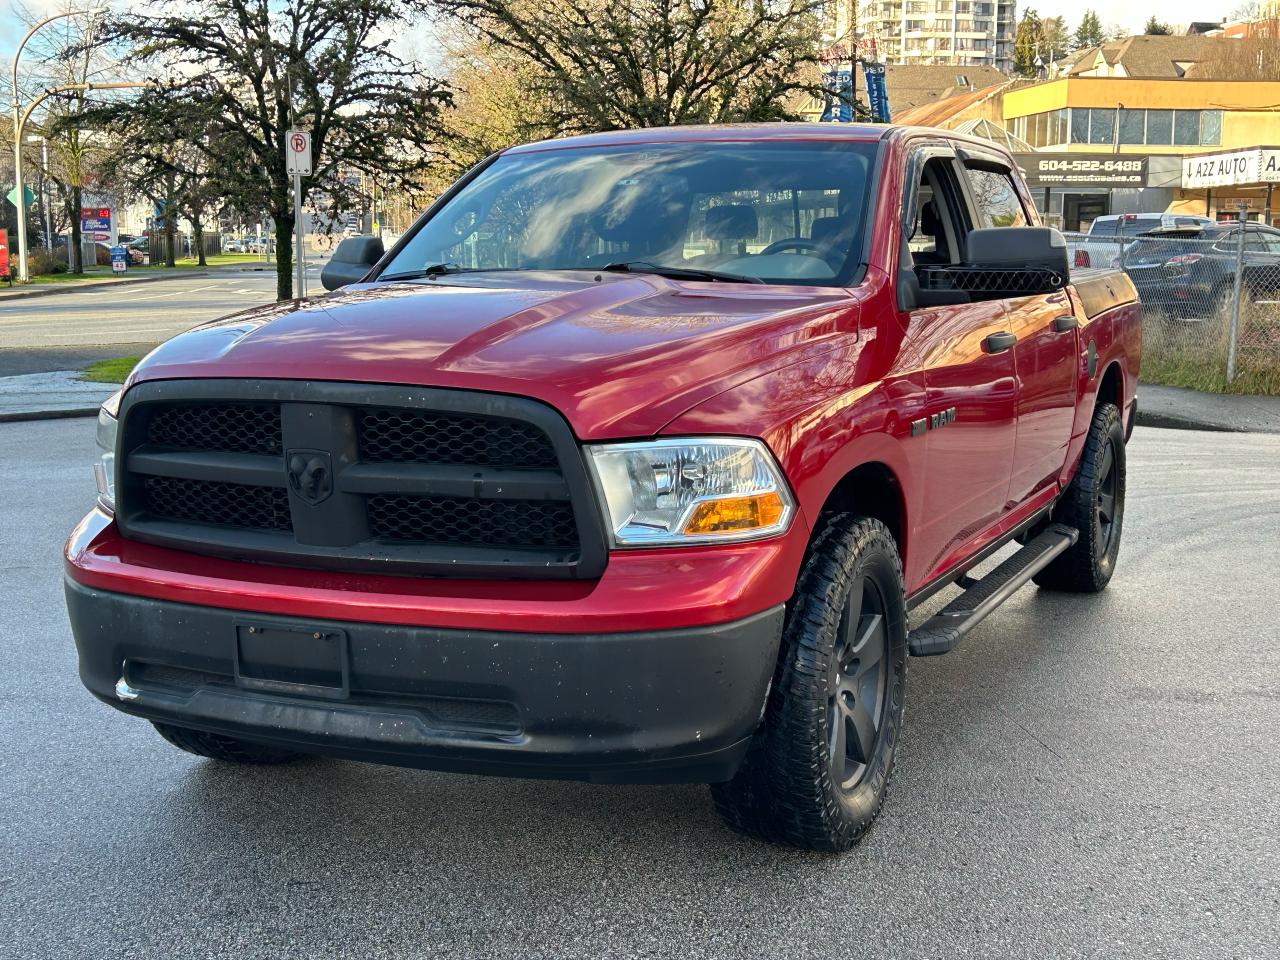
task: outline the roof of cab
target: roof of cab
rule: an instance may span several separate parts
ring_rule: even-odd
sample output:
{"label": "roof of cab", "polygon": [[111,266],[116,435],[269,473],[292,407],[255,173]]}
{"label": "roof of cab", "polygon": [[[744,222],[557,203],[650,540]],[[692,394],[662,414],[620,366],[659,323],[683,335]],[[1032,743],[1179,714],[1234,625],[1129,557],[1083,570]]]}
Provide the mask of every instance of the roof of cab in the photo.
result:
{"label": "roof of cab", "polygon": [[797,140],[875,142],[885,137],[894,127],[882,124],[818,123],[775,122],[769,123],[655,127],[587,134],[534,142],[509,148],[505,153],[523,153],[559,149],[653,143],[772,141],[793,141]]}

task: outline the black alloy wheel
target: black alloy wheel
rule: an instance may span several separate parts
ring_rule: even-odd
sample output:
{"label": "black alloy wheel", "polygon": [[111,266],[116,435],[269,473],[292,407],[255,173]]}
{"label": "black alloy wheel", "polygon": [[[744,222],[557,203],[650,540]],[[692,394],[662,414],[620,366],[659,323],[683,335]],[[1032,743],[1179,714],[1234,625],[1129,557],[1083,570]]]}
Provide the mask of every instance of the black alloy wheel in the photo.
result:
{"label": "black alloy wheel", "polygon": [[828,708],[828,742],[831,774],[843,793],[848,793],[858,786],[873,756],[883,721],[888,668],[888,636],[885,601],[876,582],[864,574],[852,587],[842,616],[838,635],[831,659]]}
{"label": "black alloy wheel", "polygon": [[1075,476],[1053,508],[1052,520],[1078,529],[1079,537],[1076,543],[1057,557],[1033,578],[1042,587],[1071,592],[1094,593],[1104,589],[1114,572],[1122,531],[1125,504],[1126,452],[1121,412],[1115,404],[1098,401]]}
{"label": "black alloy wheel", "polygon": [[1103,446],[1102,459],[1098,471],[1095,517],[1098,533],[1095,544],[1095,552],[1099,560],[1110,553],[1112,541],[1116,528],[1116,517],[1119,481],[1119,472],[1116,468],[1117,455],[1114,436],[1108,435]]}
{"label": "black alloy wheel", "polygon": [[825,516],[812,541],[787,612],[774,676],[761,724],[739,770],[729,782],[711,785],[717,810],[733,828],[761,839],[814,850],[844,851],[856,844],[876,819],[886,795],[901,730],[907,662],[907,617],[901,564],[894,536],[881,520],[849,514]]}

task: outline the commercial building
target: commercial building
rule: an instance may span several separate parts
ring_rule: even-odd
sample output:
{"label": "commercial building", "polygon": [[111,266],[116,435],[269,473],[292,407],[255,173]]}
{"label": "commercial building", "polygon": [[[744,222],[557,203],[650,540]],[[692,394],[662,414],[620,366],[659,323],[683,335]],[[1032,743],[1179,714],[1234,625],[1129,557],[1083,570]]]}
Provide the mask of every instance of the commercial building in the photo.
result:
{"label": "commercial building", "polygon": [[990,65],[1003,72],[1012,70],[1014,37],[1016,26],[1016,0],[871,0],[862,6],[859,26],[866,37],[875,41],[879,58],[887,64],[948,65]]}
{"label": "commercial building", "polygon": [[[1252,147],[1260,143],[1280,143],[1280,81],[1197,80],[1187,76],[1167,79],[1068,76],[1061,79],[1005,91],[1002,97],[1003,125],[1040,154],[1058,155],[1063,173],[1081,172],[1077,175],[1053,179],[1045,196],[1045,214],[1066,230],[1085,229],[1092,218],[1105,213],[1148,212],[1191,212],[1213,216],[1236,211],[1231,196],[1209,197],[1182,189],[1183,158],[1203,153]],[[1097,164],[1112,164],[1121,159],[1137,162],[1138,167],[1121,171],[1123,180],[1101,178]],[[1026,159],[1038,169],[1054,157],[1036,156]],[[1141,186],[1132,178],[1140,171]]]}

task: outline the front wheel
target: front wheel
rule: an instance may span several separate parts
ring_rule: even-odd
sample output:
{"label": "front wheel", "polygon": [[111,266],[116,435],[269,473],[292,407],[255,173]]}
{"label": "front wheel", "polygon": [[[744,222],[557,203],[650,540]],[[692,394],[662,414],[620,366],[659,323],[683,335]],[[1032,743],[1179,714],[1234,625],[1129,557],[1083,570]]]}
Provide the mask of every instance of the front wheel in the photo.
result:
{"label": "front wheel", "polygon": [[1072,592],[1094,593],[1103,590],[1113,575],[1119,548],[1124,516],[1126,471],[1125,439],[1120,409],[1112,403],[1099,402],[1096,407],[1076,475],[1054,508],[1053,519],[1077,529],[1080,535],[1076,543],[1057,557],[1034,578],[1037,584],[1046,588]]}
{"label": "front wheel", "polygon": [[717,809],[732,827],[762,839],[815,850],[842,851],[852,847],[870,827],[882,805],[892,770],[902,718],[906,662],[906,614],[902,572],[896,544],[887,528],[879,520],[842,515],[832,518],[814,539],[786,619],[779,657],[763,723],[735,779],[711,787]]}

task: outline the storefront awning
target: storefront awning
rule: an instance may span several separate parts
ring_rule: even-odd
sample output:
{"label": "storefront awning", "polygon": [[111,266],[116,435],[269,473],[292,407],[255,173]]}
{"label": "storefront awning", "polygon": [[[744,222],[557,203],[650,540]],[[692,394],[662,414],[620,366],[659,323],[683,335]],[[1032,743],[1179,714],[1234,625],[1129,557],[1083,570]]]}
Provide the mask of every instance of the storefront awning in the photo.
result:
{"label": "storefront awning", "polygon": [[1183,189],[1207,189],[1225,186],[1247,186],[1280,183],[1280,147],[1255,147],[1249,149],[1184,157],[1183,161],[1182,184]]}

